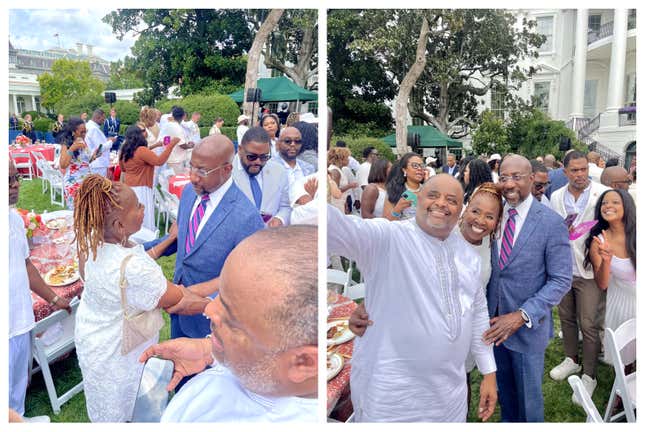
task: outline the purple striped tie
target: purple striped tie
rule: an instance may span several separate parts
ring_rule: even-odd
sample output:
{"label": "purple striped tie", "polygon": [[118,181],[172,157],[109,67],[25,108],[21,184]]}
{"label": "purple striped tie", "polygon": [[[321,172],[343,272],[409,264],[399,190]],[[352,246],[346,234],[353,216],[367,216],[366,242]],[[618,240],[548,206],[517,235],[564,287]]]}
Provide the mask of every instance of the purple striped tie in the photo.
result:
{"label": "purple striped tie", "polygon": [[189,226],[188,235],[186,239],[185,250],[186,254],[190,253],[191,250],[194,245],[197,235],[198,228],[201,221],[205,213],[206,207],[210,198],[209,194],[205,194],[201,196],[201,201],[198,205],[191,219]]}
{"label": "purple striped tie", "polygon": [[503,269],[507,262],[512,250],[514,240],[515,224],[515,217],[518,213],[516,209],[510,208],[508,212],[509,217],[506,223],[504,231],[503,236],[499,258],[499,263],[500,269]]}

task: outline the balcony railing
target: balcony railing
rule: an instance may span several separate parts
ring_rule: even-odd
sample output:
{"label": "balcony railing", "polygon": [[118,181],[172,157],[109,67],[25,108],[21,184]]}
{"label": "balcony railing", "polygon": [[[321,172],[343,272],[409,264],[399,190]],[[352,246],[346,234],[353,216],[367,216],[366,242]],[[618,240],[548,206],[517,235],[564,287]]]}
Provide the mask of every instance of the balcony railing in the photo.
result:
{"label": "balcony railing", "polygon": [[611,36],[613,33],[613,20],[602,25],[596,30],[588,30],[588,39],[587,43],[589,45],[601,39]]}
{"label": "balcony railing", "polygon": [[593,133],[599,129],[600,123],[600,118],[601,114],[599,113],[585,125],[579,130],[579,139],[583,139],[589,136]]}

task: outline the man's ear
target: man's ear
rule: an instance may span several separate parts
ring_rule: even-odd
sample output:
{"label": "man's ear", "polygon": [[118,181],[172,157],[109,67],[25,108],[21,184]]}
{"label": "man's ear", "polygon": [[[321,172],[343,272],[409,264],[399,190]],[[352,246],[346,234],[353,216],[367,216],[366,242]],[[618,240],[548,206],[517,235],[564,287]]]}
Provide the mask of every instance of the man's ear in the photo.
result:
{"label": "man's ear", "polygon": [[288,361],[287,378],[294,383],[299,384],[311,379],[317,379],[318,373],[318,347],[314,345],[306,345],[288,350],[288,354],[287,363]]}

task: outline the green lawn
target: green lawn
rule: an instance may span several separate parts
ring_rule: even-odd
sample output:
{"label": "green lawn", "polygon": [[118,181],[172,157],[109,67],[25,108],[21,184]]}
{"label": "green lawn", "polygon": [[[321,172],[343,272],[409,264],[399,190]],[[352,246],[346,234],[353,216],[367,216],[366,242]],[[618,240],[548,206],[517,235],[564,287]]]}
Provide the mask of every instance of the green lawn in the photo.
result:
{"label": "green lawn", "polygon": [[[79,393],[66,403],[62,405],[60,414],[54,416],[41,372],[36,373],[33,377],[27,393],[25,415],[29,417],[40,415],[48,415],[53,422],[89,422],[85,404],[84,392]],[[25,208],[37,212],[61,210],[63,207],[50,204],[49,193],[42,194],[40,178],[31,181],[23,180],[21,184],[20,195],[17,208]],[[71,388],[82,379],[80,370],[75,352],[72,352],[68,357],[50,365],[50,369],[54,378],[54,382],[59,396]],[[175,255],[168,257],[163,257],[158,260],[166,277],[171,280],[174,273]],[[168,340],[170,335],[170,317],[164,312],[165,325],[160,332],[160,340]]]}

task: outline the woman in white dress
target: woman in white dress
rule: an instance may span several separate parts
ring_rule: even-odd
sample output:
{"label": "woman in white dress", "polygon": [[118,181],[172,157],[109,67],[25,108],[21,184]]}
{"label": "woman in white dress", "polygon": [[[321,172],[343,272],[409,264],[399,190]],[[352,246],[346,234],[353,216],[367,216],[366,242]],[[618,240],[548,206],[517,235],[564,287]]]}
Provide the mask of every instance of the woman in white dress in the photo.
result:
{"label": "woman in white dress", "polygon": [[352,189],[359,185],[355,182],[349,182],[349,180],[343,171],[342,168],[349,164],[349,157],[351,153],[349,149],[342,147],[334,147],[328,150],[327,158],[328,166],[328,173],[332,180],[336,183],[342,194],[340,198],[334,198],[333,196],[330,203],[344,213],[347,213],[346,204],[348,195]]}
{"label": "woman in white dress", "polygon": [[365,219],[383,217],[383,210],[385,201],[387,196],[386,185],[386,181],[392,164],[388,160],[382,159],[378,159],[371,165],[368,177],[368,182],[363,191],[361,198],[361,217]]}
{"label": "woman in white dress", "polygon": [[[598,199],[595,211],[595,219],[599,221],[592,229],[585,243],[587,253],[585,261],[587,267],[590,263],[593,267],[595,281],[600,289],[607,291],[605,322],[605,327],[615,330],[624,322],[635,317],[636,311],[636,214],[635,203],[628,192],[616,189],[605,191]],[[605,355],[609,356],[609,351],[605,349]]]}
{"label": "woman in white dress", "polygon": [[192,305],[179,313],[197,313],[204,308],[208,301],[191,294],[185,289],[166,280],[161,269],[154,261],[176,238],[176,231],[149,252],[145,252],[142,245],[131,244],[127,238],[140,229],[144,215],[143,209],[132,189],[123,183],[113,182],[99,175],[88,175],[78,191],[74,215],[74,229],[78,243],[79,267],[85,282],[84,290],[76,316],[75,341],[78,359],[83,377],[87,410],[91,422],[125,422],[130,420],[143,367],[138,358],[146,348],[158,341],[158,335],[123,355],[121,350],[124,313],[121,304],[121,293],[119,285],[121,263],[130,255],[124,272],[127,283],[126,300],[129,316],[157,308],[177,306],[183,307],[187,302],[195,301]]}

